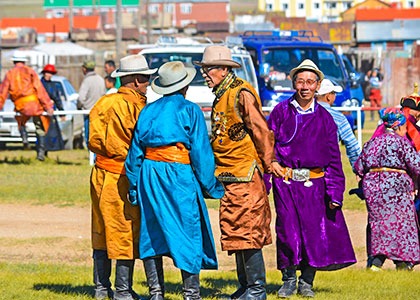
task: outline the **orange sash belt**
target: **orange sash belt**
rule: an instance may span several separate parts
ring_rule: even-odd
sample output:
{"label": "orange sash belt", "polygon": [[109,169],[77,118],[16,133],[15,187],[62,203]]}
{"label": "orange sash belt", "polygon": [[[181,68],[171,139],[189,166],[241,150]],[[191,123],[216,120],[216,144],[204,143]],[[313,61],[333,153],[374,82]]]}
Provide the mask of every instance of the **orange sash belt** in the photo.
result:
{"label": "orange sash belt", "polygon": [[176,143],[176,145],[163,146],[152,148],[146,148],[145,158],[150,160],[174,163],[190,164],[189,152],[182,143]]}
{"label": "orange sash belt", "polygon": [[39,102],[38,99],[37,95],[33,94],[26,96],[16,99],[14,102],[15,107],[17,111],[19,111],[23,109],[26,103],[34,101]]}
{"label": "orange sash belt", "polygon": [[124,161],[117,161],[114,159],[109,158],[98,154],[96,154],[96,163],[95,161],[96,166],[112,173],[125,175],[125,170]]}

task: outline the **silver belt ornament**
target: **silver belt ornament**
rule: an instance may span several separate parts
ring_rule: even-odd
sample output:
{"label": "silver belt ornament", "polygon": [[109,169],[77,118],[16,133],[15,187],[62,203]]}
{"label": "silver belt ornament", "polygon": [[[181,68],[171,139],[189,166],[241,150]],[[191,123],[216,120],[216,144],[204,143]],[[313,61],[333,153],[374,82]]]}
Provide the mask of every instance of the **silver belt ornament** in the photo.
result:
{"label": "silver belt ornament", "polygon": [[[305,181],[304,185],[305,187],[309,187],[313,186],[313,184],[310,180],[310,170],[305,168],[301,168],[299,169],[288,169],[287,173],[285,177],[290,178],[294,181],[298,181],[300,182]],[[286,183],[286,184],[290,184],[291,183],[287,180],[285,179],[282,181]]]}

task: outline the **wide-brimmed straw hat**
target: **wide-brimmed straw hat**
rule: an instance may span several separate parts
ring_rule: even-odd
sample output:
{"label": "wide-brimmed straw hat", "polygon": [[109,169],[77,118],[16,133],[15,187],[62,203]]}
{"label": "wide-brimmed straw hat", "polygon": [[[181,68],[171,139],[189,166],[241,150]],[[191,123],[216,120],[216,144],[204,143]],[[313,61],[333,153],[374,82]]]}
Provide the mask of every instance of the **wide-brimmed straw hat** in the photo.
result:
{"label": "wide-brimmed straw hat", "polygon": [[195,61],[194,60],[194,64],[201,66],[226,66],[234,68],[241,68],[241,64],[233,60],[230,49],[224,46],[209,46],[205,48],[201,62]]}
{"label": "wide-brimmed straw hat", "polygon": [[343,91],[343,89],[342,87],[338,85],[334,85],[333,82],[328,79],[323,79],[321,83],[320,88],[318,91],[318,95],[324,95],[333,92],[339,93]]}
{"label": "wide-brimmed straw hat", "polygon": [[120,69],[115,70],[111,73],[111,77],[115,78],[135,74],[150,75],[156,72],[158,68],[151,69],[149,68],[146,60],[144,56],[140,54],[135,55],[131,55],[124,57],[120,59]]}
{"label": "wide-brimmed straw hat", "polygon": [[311,71],[317,74],[321,82],[324,78],[324,75],[313,61],[309,59],[306,59],[300,63],[300,65],[294,68],[290,71],[290,77],[293,78],[294,74],[299,71]]}
{"label": "wide-brimmed straw hat", "polygon": [[195,68],[186,68],[182,62],[178,61],[172,61],[164,64],[160,67],[158,71],[158,75],[153,81],[151,85],[152,90],[158,94],[165,95],[173,93],[183,88],[189,84],[194,78],[196,74]]}

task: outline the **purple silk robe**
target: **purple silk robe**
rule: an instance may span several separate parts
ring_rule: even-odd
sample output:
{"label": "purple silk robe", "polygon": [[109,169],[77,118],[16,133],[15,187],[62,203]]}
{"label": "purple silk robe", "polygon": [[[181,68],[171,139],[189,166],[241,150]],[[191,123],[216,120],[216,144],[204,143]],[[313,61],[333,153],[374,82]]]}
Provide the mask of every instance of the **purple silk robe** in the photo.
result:
{"label": "purple silk robe", "polygon": [[273,189],[276,212],[277,254],[277,266],[280,270],[290,266],[308,265],[321,270],[334,270],[346,267],[356,262],[355,256],[343,214],[340,208],[332,210],[328,207],[331,201],[342,205],[345,180],[342,169],[340,152],[337,140],[337,127],[332,117],[327,110],[315,102],[314,113],[304,114],[299,114],[294,106],[290,103],[293,97],[278,104],[271,113],[268,123],[270,128],[274,131],[276,143],[275,148],[277,159],[283,167],[298,168],[322,168],[326,174],[323,178],[311,179],[313,185],[309,187],[304,186],[304,182],[289,180],[291,184],[286,184],[282,178],[273,178]]}

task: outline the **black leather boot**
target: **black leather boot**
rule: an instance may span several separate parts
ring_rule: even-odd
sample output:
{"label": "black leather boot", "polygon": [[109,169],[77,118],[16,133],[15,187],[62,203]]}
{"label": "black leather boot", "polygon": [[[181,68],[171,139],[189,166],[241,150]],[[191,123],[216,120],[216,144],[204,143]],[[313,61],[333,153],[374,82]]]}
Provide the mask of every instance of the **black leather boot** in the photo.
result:
{"label": "black leather boot", "polygon": [[154,258],[149,258],[143,259],[143,262],[147,280],[147,283],[149,288],[150,300],[164,300],[164,277],[163,268],[162,257],[156,257]]}
{"label": "black leather boot", "polygon": [[201,300],[200,293],[200,287],[199,274],[192,274],[183,270],[181,270],[182,277],[183,283],[183,293],[184,291],[183,299],[186,300]]}
{"label": "black leather boot", "polygon": [[230,297],[232,300],[237,299],[246,292],[247,286],[247,280],[246,276],[244,263],[244,259],[242,251],[239,251],[235,253],[235,254],[237,273],[238,280],[240,284],[240,286]]}
{"label": "black leather boot", "polygon": [[93,258],[94,260],[93,278],[95,286],[95,299],[112,299],[113,295],[113,292],[111,288],[111,283],[109,279],[111,274],[111,260],[107,256],[107,252],[102,250],[94,250]]}
{"label": "black leather boot", "polygon": [[117,260],[116,264],[116,268],[115,287],[114,300],[128,300],[139,299],[139,297],[132,289],[133,280],[134,260]]}
{"label": "black leather boot", "polygon": [[37,136],[37,154],[36,159],[40,161],[45,161],[45,136]]}
{"label": "black leather boot", "polygon": [[313,285],[314,278],[316,273],[316,269],[313,267],[309,266],[305,266],[301,271],[301,276],[299,277],[298,290],[298,294],[304,297],[311,298],[315,297],[315,294],[312,289]]}
{"label": "black leather boot", "polygon": [[241,250],[243,256],[247,285],[246,291],[241,296],[236,299],[240,300],[264,300],[267,298],[266,289],[265,290],[266,285],[265,266],[262,251],[261,249],[252,249],[248,250]]}
{"label": "black leather boot", "polygon": [[292,266],[285,269],[281,270],[283,277],[282,275],[283,284],[279,290],[277,296],[281,298],[288,298],[292,296],[294,294],[296,294],[297,290],[296,286],[297,284],[296,267]]}
{"label": "black leather boot", "polygon": [[28,134],[26,130],[26,127],[22,125],[20,129],[20,132],[22,139],[23,146],[24,150],[28,150],[30,147],[29,148]]}

